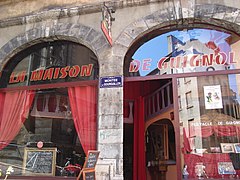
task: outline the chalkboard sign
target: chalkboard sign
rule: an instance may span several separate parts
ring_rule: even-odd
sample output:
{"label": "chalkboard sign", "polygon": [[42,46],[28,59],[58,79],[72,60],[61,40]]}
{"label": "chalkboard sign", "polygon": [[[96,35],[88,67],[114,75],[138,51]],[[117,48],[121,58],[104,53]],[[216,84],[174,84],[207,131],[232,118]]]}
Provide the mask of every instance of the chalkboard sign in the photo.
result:
{"label": "chalkboard sign", "polygon": [[99,153],[99,151],[88,151],[88,155],[87,156],[84,164],[83,169],[94,169],[96,165],[98,159]]}
{"label": "chalkboard sign", "polygon": [[[83,180],[95,180],[95,168],[99,155],[100,152],[98,151],[89,150],[85,162],[82,169],[77,178],[77,180],[81,179],[80,178],[82,174],[83,176]],[[84,174],[85,172],[85,176]]]}
{"label": "chalkboard sign", "polygon": [[95,176],[95,170],[84,170],[83,173],[83,180],[95,180],[96,179]]}
{"label": "chalkboard sign", "polygon": [[36,148],[25,148],[24,154],[23,169],[23,174],[28,175],[36,175],[53,176],[55,175],[56,155],[56,148],[44,148],[40,149]]}

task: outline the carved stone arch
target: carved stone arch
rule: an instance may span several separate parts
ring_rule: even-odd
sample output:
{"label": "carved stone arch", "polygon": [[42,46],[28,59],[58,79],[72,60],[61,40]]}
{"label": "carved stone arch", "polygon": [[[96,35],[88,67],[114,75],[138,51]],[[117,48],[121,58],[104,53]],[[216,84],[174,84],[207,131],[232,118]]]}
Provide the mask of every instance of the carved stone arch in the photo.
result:
{"label": "carved stone arch", "polygon": [[0,50],[0,73],[7,62],[15,55],[24,49],[25,49],[39,43],[44,42],[58,40],[66,40],[82,44],[84,45],[93,51],[97,57],[109,47],[108,43],[102,33],[90,27],[80,24],[63,23],[59,23],[59,24],[47,26],[41,26],[27,31],[15,37],[5,44]]}
{"label": "carved stone arch", "polygon": [[[235,8],[217,4],[201,4],[199,5],[194,5],[193,9],[189,9],[177,6],[170,6],[167,8],[159,10],[151,14],[141,18],[127,26],[121,33],[118,37],[114,43],[113,52],[122,52],[114,54],[118,57],[118,60],[124,64],[124,59],[127,54],[129,50],[134,51],[138,48],[133,49],[133,45],[138,42],[138,47],[142,44],[160,33],[159,31],[163,32],[162,33],[181,28],[196,27],[204,27],[204,28],[213,26],[217,29],[226,30],[230,31],[236,34],[240,34],[240,9]],[[138,41],[142,39],[142,43]]]}

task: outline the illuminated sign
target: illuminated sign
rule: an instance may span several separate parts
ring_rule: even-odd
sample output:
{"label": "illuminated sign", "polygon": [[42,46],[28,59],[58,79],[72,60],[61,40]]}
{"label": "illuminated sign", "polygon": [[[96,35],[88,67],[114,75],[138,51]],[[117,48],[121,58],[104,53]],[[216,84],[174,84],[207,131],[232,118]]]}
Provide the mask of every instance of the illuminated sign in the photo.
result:
{"label": "illuminated sign", "polygon": [[[85,77],[91,76],[93,68],[93,64],[87,64],[89,65],[84,65],[80,66],[78,65],[62,67],[49,68],[47,69],[40,68],[36,70],[31,72],[29,80],[32,82],[36,81],[40,81],[56,79],[64,79],[67,77],[74,78],[80,76],[80,77],[87,76]],[[27,72],[25,71],[21,71],[23,72],[15,73],[13,72],[11,75],[9,80],[9,84],[24,82],[26,78],[27,74]]]}

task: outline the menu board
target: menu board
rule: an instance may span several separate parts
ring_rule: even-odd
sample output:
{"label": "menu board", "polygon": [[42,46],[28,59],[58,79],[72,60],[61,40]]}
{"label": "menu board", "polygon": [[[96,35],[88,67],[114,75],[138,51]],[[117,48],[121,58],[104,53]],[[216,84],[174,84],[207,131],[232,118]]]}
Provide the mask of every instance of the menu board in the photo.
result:
{"label": "menu board", "polygon": [[53,176],[55,175],[56,155],[56,148],[44,148],[40,149],[36,148],[25,148],[24,153],[23,170],[23,174],[28,175],[36,175]]}
{"label": "menu board", "polygon": [[79,180],[82,174],[83,180],[94,180],[96,179],[95,174],[95,168],[99,155],[100,152],[98,151],[89,150],[85,162],[82,169],[77,178],[77,180]]}
{"label": "menu board", "polygon": [[98,159],[99,153],[99,151],[88,151],[88,156],[87,154],[86,160],[84,164],[83,169],[94,169],[96,165]]}
{"label": "menu board", "polygon": [[83,172],[83,180],[95,180],[96,179],[95,174],[95,170],[86,170],[84,171]]}

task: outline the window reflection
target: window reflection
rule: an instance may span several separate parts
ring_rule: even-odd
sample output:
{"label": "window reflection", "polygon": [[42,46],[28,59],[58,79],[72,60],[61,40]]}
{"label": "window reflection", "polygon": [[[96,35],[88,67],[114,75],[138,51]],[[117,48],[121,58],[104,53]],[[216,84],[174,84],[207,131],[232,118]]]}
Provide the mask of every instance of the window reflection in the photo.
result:
{"label": "window reflection", "polygon": [[[218,178],[223,177],[227,179],[231,176],[240,175],[240,168],[238,164],[240,153],[238,149],[240,141],[240,118],[239,114],[240,110],[239,97],[239,89],[238,82],[240,77],[237,73],[230,75],[220,75],[212,76],[192,77],[192,86],[191,93],[194,106],[190,109],[188,109],[187,98],[186,96],[186,101],[182,101],[182,108],[179,112],[180,121],[183,125],[181,129],[182,137],[182,156],[183,162],[182,166],[187,165],[190,178],[203,177]],[[182,83],[178,88],[178,95],[183,98],[182,94],[190,92],[187,86],[184,82],[183,77],[178,80]]]}
{"label": "window reflection", "polygon": [[125,61],[125,76],[140,76],[157,75],[198,72],[214,71],[239,68],[238,57],[239,53],[237,48],[239,43],[239,38],[233,34],[228,33],[216,30],[206,29],[199,29],[195,28],[193,29],[186,29],[168,32],[160,35],[148,41],[142,45],[132,54],[127,55]]}

